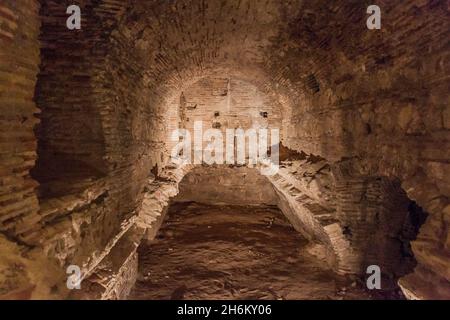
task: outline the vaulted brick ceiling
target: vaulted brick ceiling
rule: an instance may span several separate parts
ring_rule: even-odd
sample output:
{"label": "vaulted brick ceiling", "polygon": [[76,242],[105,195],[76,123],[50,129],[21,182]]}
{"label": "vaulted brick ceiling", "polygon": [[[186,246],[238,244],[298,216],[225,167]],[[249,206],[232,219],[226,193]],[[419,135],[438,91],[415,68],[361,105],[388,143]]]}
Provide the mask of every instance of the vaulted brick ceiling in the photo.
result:
{"label": "vaulted brick ceiling", "polygon": [[[450,54],[448,38],[450,27],[448,0],[376,1],[382,9],[382,30],[368,30],[365,26],[367,2],[358,0],[344,1],[269,0],[201,1],[80,0],[83,29],[71,32],[65,26],[67,7],[72,1],[25,0],[19,5],[15,0],[4,0],[0,6],[4,23],[0,25],[1,93],[1,150],[2,206],[0,210],[0,231],[25,248],[50,252],[63,264],[70,259],[94,268],[100,252],[122,234],[124,223],[139,209],[150,170],[156,166],[162,167],[169,151],[165,144],[172,101],[200,80],[226,76],[244,81],[256,87],[282,114],[283,144],[293,150],[320,157],[339,169],[335,174],[350,180],[381,176],[399,180],[407,195],[431,214],[413,247],[420,266],[408,281],[415,283],[448,281],[450,169],[450,106],[449,93]],[[444,285],[440,295],[448,293]]]}

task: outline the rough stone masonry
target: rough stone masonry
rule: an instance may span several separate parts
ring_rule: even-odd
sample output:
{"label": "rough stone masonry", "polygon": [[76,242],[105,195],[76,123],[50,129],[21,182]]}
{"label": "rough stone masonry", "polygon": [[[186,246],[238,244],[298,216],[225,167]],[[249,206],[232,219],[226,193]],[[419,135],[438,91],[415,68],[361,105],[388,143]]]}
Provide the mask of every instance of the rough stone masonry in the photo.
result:
{"label": "rough stone masonry", "polygon": [[[224,189],[206,183],[229,184],[223,200],[233,199],[232,192],[241,192],[238,199],[247,203],[262,200],[278,205],[297,231],[329,252],[329,265],[335,273],[361,275],[369,263],[380,265],[388,282],[399,284],[408,299],[450,299],[450,49],[448,39],[450,28],[450,2],[443,0],[373,1],[382,11],[382,29],[369,30],[366,25],[368,3],[359,0],[335,1],[275,0],[197,1],[79,0],[81,29],[66,28],[68,0],[1,0],[0,11],[0,299],[72,298],[125,299],[135,280],[138,261],[135,251],[142,239],[152,239],[170,203],[181,189],[190,191],[179,196],[191,198],[203,190],[202,201],[213,202]],[[265,126],[280,126],[283,158],[280,174],[268,180],[247,168],[171,166],[169,132],[180,125],[187,128],[198,117],[215,128]],[[79,265],[83,290],[68,290],[66,283],[69,265]],[[248,185],[262,192],[249,192]],[[218,180],[207,180],[212,173]]]}

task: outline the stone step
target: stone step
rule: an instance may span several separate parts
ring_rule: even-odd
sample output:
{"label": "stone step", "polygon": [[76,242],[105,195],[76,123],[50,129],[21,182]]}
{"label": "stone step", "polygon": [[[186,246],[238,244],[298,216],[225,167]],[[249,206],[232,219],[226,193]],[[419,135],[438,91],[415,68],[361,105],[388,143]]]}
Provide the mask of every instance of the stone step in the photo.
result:
{"label": "stone step", "polygon": [[295,187],[293,187],[288,190],[289,195],[295,198],[296,197],[302,194],[300,190],[299,190]]}

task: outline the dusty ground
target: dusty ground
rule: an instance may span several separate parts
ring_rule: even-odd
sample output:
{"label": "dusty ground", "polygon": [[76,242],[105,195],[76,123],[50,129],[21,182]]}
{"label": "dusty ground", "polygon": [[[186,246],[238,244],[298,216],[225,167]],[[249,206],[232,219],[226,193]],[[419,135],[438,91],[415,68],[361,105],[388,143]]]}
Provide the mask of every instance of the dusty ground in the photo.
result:
{"label": "dusty ground", "polygon": [[134,299],[370,299],[368,292],[361,288],[359,282],[338,276],[328,270],[325,262],[311,255],[307,252],[312,246],[297,232],[292,227],[277,208],[267,207],[210,206],[192,203],[172,205],[167,218],[154,241],[142,245],[139,249],[139,278],[129,298]]}

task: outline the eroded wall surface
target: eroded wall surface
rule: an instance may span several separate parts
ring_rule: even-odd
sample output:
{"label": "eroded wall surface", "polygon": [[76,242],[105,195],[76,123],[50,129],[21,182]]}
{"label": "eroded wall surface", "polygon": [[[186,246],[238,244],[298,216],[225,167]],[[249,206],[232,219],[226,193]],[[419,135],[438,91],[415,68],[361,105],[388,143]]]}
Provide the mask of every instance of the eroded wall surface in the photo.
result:
{"label": "eroded wall surface", "polygon": [[254,169],[245,167],[229,167],[227,165],[214,167],[197,167],[184,178],[179,186],[179,195],[173,201],[192,201],[207,204],[251,205],[277,205],[277,197],[270,183],[267,178],[261,175],[258,169]]}
{"label": "eroded wall surface", "polygon": [[[450,149],[449,58],[448,33],[450,29],[449,9],[447,1],[379,1],[383,16],[381,31],[370,31],[365,27],[366,7],[361,1],[266,1],[151,2],[116,0],[78,0],[82,13],[82,30],[70,32],[65,26],[69,1],[4,0],[0,6],[0,104],[1,110],[0,225],[3,242],[22,248],[15,254],[34,251],[63,273],[71,262],[81,265],[87,277],[131,226],[141,207],[151,170],[161,171],[167,161],[169,149],[165,144],[170,127],[167,120],[173,110],[170,103],[202,78],[226,76],[250,83],[280,108],[283,144],[293,150],[322,157],[338,170],[334,173],[342,190],[357,190],[356,194],[386,193],[375,178],[386,177],[388,181],[398,180],[409,198],[416,201],[429,215],[412,247],[418,266],[400,282],[411,298],[449,297],[449,222],[450,206],[449,167]],[[351,208],[340,196],[338,219],[357,225],[354,221],[370,213],[371,200],[353,198]],[[40,281],[24,274],[17,288],[5,286],[4,295],[15,289],[30,296],[43,293],[34,288]],[[364,181],[373,181],[368,186],[360,187]],[[224,93],[222,84],[216,91]]]}

